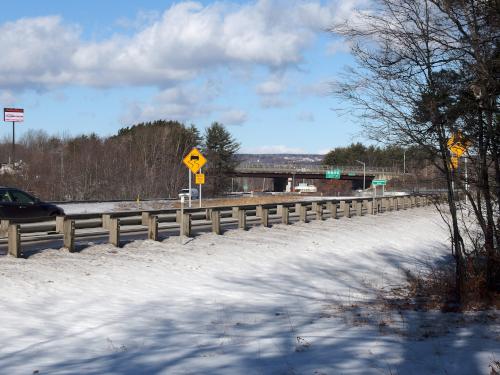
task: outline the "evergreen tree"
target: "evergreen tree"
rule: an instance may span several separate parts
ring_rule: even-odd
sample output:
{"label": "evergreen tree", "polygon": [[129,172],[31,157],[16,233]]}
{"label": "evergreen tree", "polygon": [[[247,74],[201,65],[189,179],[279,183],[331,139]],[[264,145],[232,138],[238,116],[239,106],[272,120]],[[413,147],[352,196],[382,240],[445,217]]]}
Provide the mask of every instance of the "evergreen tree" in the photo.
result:
{"label": "evergreen tree", "polygon": [[215,196],[226,191],[230,183],[229,175],[233,172],[237,164],[236,154],[239,149],[240,145],[231,135],[222,124],[215,122],[205,130],[203,153],[207,159],[206,174],[207,176],[206,191],[210,196]]}

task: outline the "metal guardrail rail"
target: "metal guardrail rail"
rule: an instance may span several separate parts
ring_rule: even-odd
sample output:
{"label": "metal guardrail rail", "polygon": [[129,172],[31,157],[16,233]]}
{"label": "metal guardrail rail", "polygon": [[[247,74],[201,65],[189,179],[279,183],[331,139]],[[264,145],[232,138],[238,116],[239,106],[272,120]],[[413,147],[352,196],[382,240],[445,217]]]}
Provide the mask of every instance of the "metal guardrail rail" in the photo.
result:
{"label": "metal guardrail rail", "polygon": [[324,199],[263,204],[240,205],[199,208],[148,210],[99,213],[90,213],[59,216],[55,219],[37,219],[1,220],[0,230],[6,238],[0,238],[0,244],[7,245],[9,254],[15,257],[24,257],[22,246],[43,241],[63,241],[63,247],[71,252],[75,252],[75,241],[98,236],[102,237],[109,236],[109,243],[119,247],[121,234],[137,234],[147,232],[147,238],[155,241],[159,240],[159,230],[178,231],[180,236],[191,236],[193,227],[207,228],[217,234],[222,234],[222,227],[231,225],[243,230],[248,228],[248,222],[268,226],[274,223],[291,224],[290,218],[304,222],[312,218],[321,220],[327,217],[333,218],[359,216],[427,205],[438,197],[426,195],[405,195],[399,196],[369,198],[363,197]]}

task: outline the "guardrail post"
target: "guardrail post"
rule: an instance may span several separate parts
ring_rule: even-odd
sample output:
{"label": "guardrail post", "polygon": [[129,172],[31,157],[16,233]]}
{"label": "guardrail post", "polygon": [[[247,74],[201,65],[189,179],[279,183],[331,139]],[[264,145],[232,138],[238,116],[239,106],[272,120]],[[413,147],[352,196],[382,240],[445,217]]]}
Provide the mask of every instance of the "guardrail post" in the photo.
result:
{"label": "guardrail post", "polygon": [[207,208],[205,211],[205,216],[206,220],[210,220],[211,222],[212,218],[212,211],[214,211],[210,208]]}
{"label": "guardrail post", "polygon": [[374,207],[373,202],[374,201],[370,200],[368,201],[367,202],[367,206],[366,204],[367,210],[367,214],[373,215],[374,213]]}
{"label": "guardrail post", "polygon": [[110,225],[111,215],[109,214],[103,214],[102,217],[102,227],[105,229],[110,229]]}
{"label": "guardrail post", "polygon": [[345,209],[344,215],[346,218],[350,218],[351,216],[351,206],[352,202],[345,202],[344,207],[344,211]]}
{"label": "guardrail post", "polygon": [[246,211],[243,209],[238,207],[234,207],[237,209],[236,213],[238,221],[238,228],[241,229],[246,230]]}
{"label": "guardrail post", "polygon": [[356,214],[358,217],[362,216],[363,202],[361,201],[356,201]]}
{"label": "guardrail post", "polygon": [[118,218],[114,218],[110,217],[109,222],[109,243],[117,247],[121,246],[120,245],[120,219]]}
{"label": "guardrail post", "polygon": [[182,222],[181,231],[180,235],[182,236],[191,237],[191,214],[187,213],[184,213],[183,215]]}
{"label": "guardrail post", "polygon": [[212,226],[212,232],[218,235],[222,234],[221,225],[221,212],[218,210],[211,210],[211,214],[210,218]]}
{"label": "guardrail post", "polygon": [[307,221],[307,206],[304,204],[296,204],[296,211],[298,206],[299,218],[299,220],[302,222],[306,223]]}
{"label": "guardrail post", "polygon": [[260,214],[261,221],[261,225],[265,227],[269,227],[269,208],[261,206],[257,206],[257,212],[261,213]]}
{"label": "guardrail post", "polygon": [[7,236],[8,234],[9,227],[10,225],[10,221],[5,219],[0,221],[0,234],[3,236]]}
{"label": "guardrail post", "polygon": [[313,202],[312,205],[312,209],[316,216],[316,220],[323,220],[323,202]]}
{"label": "guardrail post", "polygon": [[56,216],[56,232],[59,233],[63,233],[64,229],[64,225],[65,217],[63,216]]}
{"label": "guardrail post", "polygon": [[[344,201],[340,201],[339,206],[340,211],[342,211],[342,216],[345,216],[346,214],[346,202]],[[340,217],[340,212],[339,215]]]}
{"label": "guardrail post", "polygon": [[407,208],[408,197],[406,196],[403,197],[403,202],[402,207],[403,205],[403,210],[406,210]]}
{"label": "guardrail post", "polygon": [[149,240],[158,241],[159,237],[158,232],[158,216],[156,215],[149,215],[148,220],[148,238]]}
{"label": "guardrail post", "polygon": [[399,197],[396,198],[395,207],[396,211],[399,211],[401,207],[401,198]]}
{"label": "guardrail post", "polygon": [[329,202],[330,204],[330,209],[329,207],[331,218],[336,219],[337,219],[337,216],[338,206],[336,202]]}
{"label": "guardrail post", "polygon": [[232,210],[232,217],[237,219],[239,214],[239,208],[237,207],[233,207]]}
{"label": "guardrail post", "polygon": [[75,220],[64,220],[63,223],[63,247],[67,249],[70,253],[75,251]]}
{"label": "guardrail post", "polygon": [[411,196],[410,198],[410,202],[411,208],[417,207],[416,206],[416,198],[415,196]]}
{"label": "guardrail post", "polygon": [[20,225],[16,224],[10,224],[8,228],[8,254],[17,258],[21,258],[21,244]]}
{"label": "guardrail post", "polygon": [[277,206],[282,208],[281,209],[282,224],[288,225],[289,223],[289,207],[284,205],[279,205]]}
{"label": "guardrail post", "polygon": [[258,217],[262,217],[262,207],[261,205],[257,205],[256,208],[256,212],[255,216]]}

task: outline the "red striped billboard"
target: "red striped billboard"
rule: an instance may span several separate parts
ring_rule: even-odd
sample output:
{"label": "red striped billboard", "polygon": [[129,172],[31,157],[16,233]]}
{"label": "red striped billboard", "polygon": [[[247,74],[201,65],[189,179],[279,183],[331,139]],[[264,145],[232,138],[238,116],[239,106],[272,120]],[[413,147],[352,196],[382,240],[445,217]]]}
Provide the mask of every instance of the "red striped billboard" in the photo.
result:
{"label": "red striped billboard", "polygon": [[24,120],[24,109],[16,108],[4,108],[4,121],[7,122],[23,122]]}

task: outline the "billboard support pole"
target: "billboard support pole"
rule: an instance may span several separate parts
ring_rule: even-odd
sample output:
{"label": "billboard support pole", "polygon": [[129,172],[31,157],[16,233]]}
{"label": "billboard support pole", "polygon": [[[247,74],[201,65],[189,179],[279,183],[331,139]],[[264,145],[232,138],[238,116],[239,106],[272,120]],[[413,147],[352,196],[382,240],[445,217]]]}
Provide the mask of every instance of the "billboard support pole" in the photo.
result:
{"label": "billboard support pole", "polygon": [[12,160],[13,166],[15,163],[15,123],[13,120],[12,125]]}

